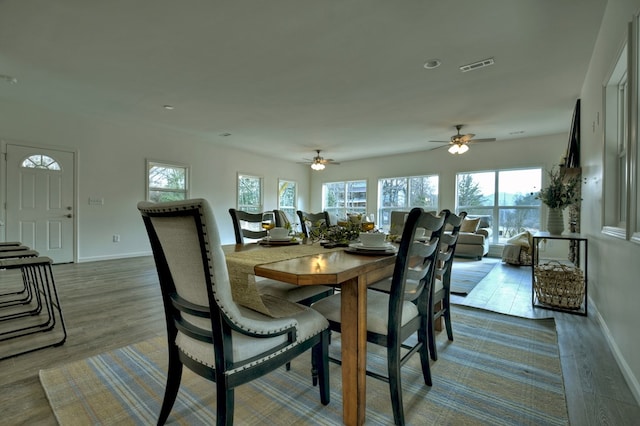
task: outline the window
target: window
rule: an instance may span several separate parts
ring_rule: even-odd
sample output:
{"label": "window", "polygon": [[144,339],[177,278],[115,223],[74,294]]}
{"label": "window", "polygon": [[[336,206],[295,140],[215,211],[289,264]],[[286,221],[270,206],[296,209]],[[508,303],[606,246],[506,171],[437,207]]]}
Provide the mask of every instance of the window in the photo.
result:
{"label": "window", "polygon": [[466,211],[470,216],[487,215],[493,229],[493,243],[503,243],[508,239],[517,234],[526,231],[534,233],[540,230],[540,214],[541,202],[534,197],[541,187],[542,169],[538,168],[530,169],[506,170],[499,170],[469,173],[459,173],[457,177],[456,212]]}
{"label": "window", "polygon": [[22,162],[21,166],[25,168],[32,168],[41,169],[54,170],[58,171],[62,169],[61,168],[58,162],[52,158],[46,155],[39,154],[35,154],[28,157]]}
{"label": "window", "polygon": [[628,188],[628,154],[630,115],[629,111],[630,101],[630,94],[628,84],[628,48],[626,44],[621,52],[614,69],[609,78],[604,90],[605,119],[604,117],[604,145],[603,220],[603,232],[626,239]]}
{"label": "window", "polygon": [[437,175],[423,176],[385,178],[378,181],[378,227],[388,229],[390,225],[390,213],[394,210],[409,210],[415,207],[423,208],[426,211],[438,211],[438,188],[439,180]]}
{"label": "window", "polygon": [[164,163],[147,160],[147,200],[155,202],[161,202],[183,200],[189,198],[189,167],[184,165]]}
{"label": "window", "polygon": [[237,197],[238,197],[237,209],[242,211],[253,212],[262,212],[263,208],[263,181],[262,177],[247,175],[238,173]]}
{"label": "window", "polygon": [[367,184],[365,180],[357,181],[335,182],[323,184],[323,202],[322,209],[339,218],[345,218],[348,213],[355,213],[366,214],[366,202]]}
{"label": "window", "polygon": [[278,209],[284,212],[289,220],[292,225],[297,222],[296,218],[297,202],[297,186],[296,182],[282,179],[280,179],[278,183]]}

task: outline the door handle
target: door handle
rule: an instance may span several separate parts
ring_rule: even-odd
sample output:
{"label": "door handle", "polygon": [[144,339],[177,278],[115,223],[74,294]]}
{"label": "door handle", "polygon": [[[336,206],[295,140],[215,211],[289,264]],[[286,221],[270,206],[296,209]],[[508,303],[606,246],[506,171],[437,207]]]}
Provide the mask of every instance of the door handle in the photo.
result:
{"label": "door handle", "polygon": [[73,217],[72,214],[71,214],[64,215],[68,218],[72,218]]}

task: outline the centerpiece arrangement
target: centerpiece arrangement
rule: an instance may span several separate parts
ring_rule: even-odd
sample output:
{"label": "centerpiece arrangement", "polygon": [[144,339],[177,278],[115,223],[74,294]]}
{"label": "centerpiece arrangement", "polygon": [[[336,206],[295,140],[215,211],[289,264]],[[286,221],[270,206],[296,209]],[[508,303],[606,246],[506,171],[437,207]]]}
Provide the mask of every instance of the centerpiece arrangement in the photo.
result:
{"label": "centerpiece arrangement", "polygon": [[566,176],[561,167],[554,167],[551,171],[547,171],[548,177],[548,185],[539,192],[535,198],[540,200],[549,207],[547,222],[547,229],[549,233],[556,235],[562,233],[564,229],[564,221],[563,210],[567,207],[577,203],[581,201],[580,194],[580,180],[578,176]]}
{"label": "centerpiece arrangement", "polygon": [[351,215],[345,220],[338,221],[338,225],[328,226],[323,222],[314,223],[309,232],[309,237],[312,242],[320,242],[326,246],[341,247],[346,247],[352,242],[357,241],[361,232],[371,231],[373,228],[373,222],[362,222],[362,215]]}

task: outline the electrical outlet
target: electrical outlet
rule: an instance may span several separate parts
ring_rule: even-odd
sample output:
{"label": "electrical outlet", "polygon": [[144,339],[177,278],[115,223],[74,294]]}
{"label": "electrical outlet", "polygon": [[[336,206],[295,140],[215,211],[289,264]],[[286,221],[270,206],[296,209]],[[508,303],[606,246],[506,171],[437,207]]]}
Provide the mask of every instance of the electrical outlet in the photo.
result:
{"label": "electrical outlet", "polygon": [[113,237],[113,242],[116,243],[120,242],[120,235],[118,234],[114,234]]}

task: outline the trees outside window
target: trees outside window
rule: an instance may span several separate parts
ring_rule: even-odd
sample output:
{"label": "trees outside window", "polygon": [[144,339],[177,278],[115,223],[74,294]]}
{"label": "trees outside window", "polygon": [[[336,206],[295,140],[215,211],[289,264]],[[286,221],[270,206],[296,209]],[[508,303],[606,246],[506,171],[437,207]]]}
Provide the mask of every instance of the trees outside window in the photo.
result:
{"label": "trees outside window", "polygon": [[456,211],[466,211],[470,216],[485,215],[490,216],[493,230],[493,243],[503,243],[513,236],[525,231],[534,233],[540,230],[540,200],[534,197],[541,187],[542,169],[538,168],[531,169],[507,170],[497,170],[469,173],[458,173],[457,178]]}
{"label": "trees outside window", "polygon": [[188,179],[189,173],[189,167],[184,165],[165,163],[147,160],[147,200],[155,202],[164,202],[182,200],[187,199],[189,195]]}
{"label": "trees outside window", "polygon": [[438,185],[439,181],[437,175],[431,175],[429,176],[422,176],[402,177],[386,178],[378,180],[378,197],[379,203],[377,217],[377,226],[386,230],[390,225],[390,213],[394,210],[410,210],[415,207],[423,208],[426,211],[438,211]]}
{"label": "trees outside window", "polygon": [[257,212],[263,212],[263,181],[262,177],[248,175],[239,173],[238,175],[237,198],[238,196],[237,208],[238,210],[256,213]]}
{"label": "trees outside window", "polygon": [[356,181],[332,182],[323,184],[323,203],[322,208],[335,217],[340,218],[345,218],[348,213],[355,213],[366,214],[367,204],[366,194],[367,192],[367,182],[364,180]]}
{"label": "trees outside window", "polygon": [[278,209],[284,212],[289,220],[292,225],[297,222],[296,218],[297,202],[297,183],[294,181],[280,179],[278,185]]}

